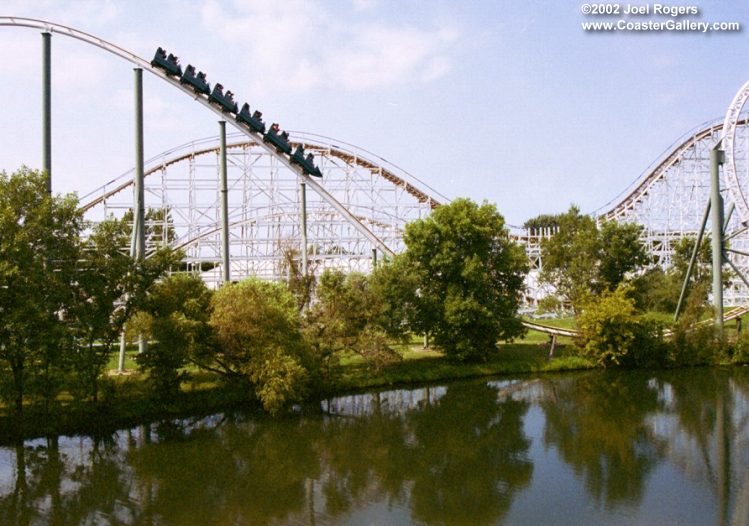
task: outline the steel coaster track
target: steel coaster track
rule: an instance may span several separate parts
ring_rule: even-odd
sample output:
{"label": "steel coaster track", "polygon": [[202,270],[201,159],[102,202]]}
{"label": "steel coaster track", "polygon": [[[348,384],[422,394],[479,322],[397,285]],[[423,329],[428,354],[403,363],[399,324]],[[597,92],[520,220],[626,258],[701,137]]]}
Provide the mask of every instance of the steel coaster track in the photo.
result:
{"label": "steel coaster track", "polygon": [[[306,150],[314,150],[323,151],[334,157],[338,158],[349,164],[353,164],[367,169],[385,179],[394,185],[402,187],[406,192],[416,198],[418,202],[427,204],[433,209],[442,204],[433,197],[387,169],[363,157],[337,148],[333,145],[314,143],[307,141],[302,142],[293,140],[289,142],[292,148],[301,145]],[[96,195],[96,197],[81,204],[80,209],[85,212],[134,184],[130,176],[131,170],[102,186],[88,193],[83,199]],[[211,146],[197,149],[193,149],[186,153],[168,158],[159,163],[154,163],[152,167],[145,171],[144,178],[154,174],[169,166],[182,162],[192,157],[214,153],[219,151],[220,146]],[[227,149],[233,149],[240,148],[249,144],[257,144],[253,141],[238,141],[227,144]],[[109,190],[105,188],[119,180],[123,180],[120,184]],[[163,159],[162,153],[154,159]]]}
{"label": "steel coaster track", "polygon": [[[650,189],[658,181],[666,174],[667,170],[679,161],[684,152],[697,142],[707,138],[723,129],[723,122],[715,120],[689,133],[679,142],[668,149],[660,162],[659,162],[641,178],[639,184],[606,211],[597,215],[607,220],[616,218],[634,206]],[[744,118],[738,121],[737,126],[744,126],[749,125],[749,118]]]}
{"label": "steel coaster track", "polygon": [[156,76],[186,94],[243,133],[253,142],[293,172],[338,212],[368,240],[386,254],[393,256],[393,251],[368,228],[357,219],[348,209],[325,190],[323,186],[297,166],[293,165],[287,157],[277,152],[275,148],[265,143],[260,135],[239,124],[232,118],[228,118],[225,113],[209,103],[208,99],[182,84],[176,79],[169,76],[162,70],[154,67],[147,61],[135,54],[105,40],[85,32],[70,27],[44,20],[20,17],[12,17],[2,16],[0,20],[0,26],[4,26],[39,29],[52,34],[57,34],[76,39],[109,52]]}

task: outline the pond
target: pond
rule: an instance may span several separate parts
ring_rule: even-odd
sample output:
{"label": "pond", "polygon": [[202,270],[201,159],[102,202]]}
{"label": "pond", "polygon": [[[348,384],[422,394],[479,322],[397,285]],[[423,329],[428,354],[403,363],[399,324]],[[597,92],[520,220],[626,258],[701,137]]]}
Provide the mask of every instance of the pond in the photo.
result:
{"label": "pond", "polygon": [[34,440],[15,447],[0,448],[0,524],[251,525],[276,524],[546,524],[695,524],[747,524],[749,505],[749,368],[697,369],[660,372],[582,372],[550,377],[464,381],[413,389],[386,390],[332,399],[321,403],[321,413],[273,419],[233,413],[154,424],[120,431],[104,438],[70,437]]}

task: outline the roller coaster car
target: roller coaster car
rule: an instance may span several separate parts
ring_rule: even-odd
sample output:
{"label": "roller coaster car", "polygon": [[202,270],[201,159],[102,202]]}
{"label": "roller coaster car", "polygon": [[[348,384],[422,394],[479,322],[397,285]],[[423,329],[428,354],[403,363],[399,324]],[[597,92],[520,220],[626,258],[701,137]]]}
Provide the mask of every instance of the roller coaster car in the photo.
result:
{"label": "roller coaster car", "polygon": [[237,103],[233,99],[233,94],[229,89],[224,95],[223,90],[223,86],[218,82],[209,96],[209,101],[218,105],[222,110],[222,111],[236,114],[238,111]]}
{"label": "roller coaster car", "polygon": [[314,165],[314,158],[312,153],[308,154],[305,158],[303,146],[299,145],[291,157],[291,162],[301,166],[306,174],[317,177],[322,177],[322,174],[319,168]]}
{"label": "roller coaster car", "polygon": [[265,124],[262,120],[262,113],[256,110],[251,116],[248,102],[244,104],[241,110],[237,115],[236,121],[247,125],[251,130],[263,134],[265,131]]}
{"label": "roller coaster car", "polygon": [[162,69],[168,74],[166,75],[181,77],[183,73],[177,57],[170,53],[167,57],[166,51],[159,46],[152,61],[151,60],[151,65]]}
{"label": "roller coaster car", "polygon": [[196,74],[195,69],[192,65],[188,65],[185,70],[185,71],[180,80],[180,84],[187,84],[191,86],[196,93],[208,95],[210,94],[210,87],[206,79],[206,75],[202,71]]}
{"label": "roller coaster car", "polygon": [[291,147],[288,141],[289,136],[288,132],[280,132],[279,124],[274,123],[263,137],[263,142],[268,142],[274,145],[279,153],[283,152],[291,156]]}

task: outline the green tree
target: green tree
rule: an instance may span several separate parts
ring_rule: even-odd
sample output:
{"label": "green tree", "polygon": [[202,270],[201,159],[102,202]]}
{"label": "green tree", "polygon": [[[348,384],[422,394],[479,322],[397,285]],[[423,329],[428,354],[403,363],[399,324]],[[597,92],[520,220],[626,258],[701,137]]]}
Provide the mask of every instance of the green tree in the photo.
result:
{"label": "green tree", "polygon": [[390,278],[391,284],[406,283],[412,287],[398,287],[403,294],[393,296],[399,306],[390,310],[405,313],[408,328],[415,332],[429,333],[433,338],[433,342],[450,356],[462,360],[484,358],[495,349],[497,341],[520,336],[524,330],[517,314],[528,261],[523,250],[509,239],[504,220],[493,205],[485,203],[480,206],[468,199],[457,199],[450,204],[437,208],[429,217],[409,223],[406,227],[404,238],[407,250],[390,265],[385,266],[381,272],[396,272],[402,275]]}
{"label": "green tree", "polygon": [[657,266],[649,269],[631,281],[634,291],[634,296],[638,309],[644,311],[655,311],[673,313],[676,307],[680,293],[681,281],[674,272],[666,272],[661,268]]}
{"label": "green tree", "polygon": [[599,230],[600,248],[600,261],[598,272],[600,280],[609,291],[614,290],[620,283],[624,282],[628,275],[650,264],[652,259],[641,240],[643,226],[632,223],[620,223],[613,221],[604,222]]}
{"label": "green tree", "polygon": [[386,331],[380,324],[383,301],[373,286],[371,278],[359,273],[345,274],[339,270],[328,270],[321,275],[317,290],[317,302],[307,312],[305,318],[305,335],[322,361],[329,378],[334,374],[341,353],[348,351],[362,356],[368,365],[377,369],[386,364],[400,359],[400,355],[390,348],[387,342]]}
{"label": "green tree", "polygon": [[80,255],[80,236],[82,221],[75,197],[71,195],[63,197],[47,195],[46,176],[42,173],[23,168],[12,175],[0,172],[0,320],[0,366],[6,381],[2,392],[18,414],[22,413],[24,397],[34,391],[48,400],[52,399],[61,385],[62,376],[60,372],[64,365],[64,351],[70,344],[64,321],[66,309],[75,299],[76,266]]}
{"label": "green tree", "polygon": [[[306,276],[303,272],[302,258],[299,250],[290,246],[287,246],[282,249],[282,272],[285,274],[287,287],[297,300],[298,307],[300,311],[309,305],[312,299],[316,282],[315,281],[315,270],[317,266],[317,260],[307,261],[308,265]],[[310,247],[310,252],[315,253],[317,248],[315,245]]]}
{"label": "green tree", "polygon": [[136,269],[135,262],[122,249],[128,242],[125,220],[108,219],[95,227],[83,249],[79,263],[75,287],[75,301],[69,306],[67,321],[74,343],[70,353],[70,361],[75,377],[70,389],[81,398],[90,397],[97,402],[102,373],[109,360],[113,347],[122,329],[129,310],[128,302],[125,298]]}
{"label": "green tree", "polygon": [[139,367],[149,373],[149,380],[157,396],[164,400],[172,400],[179,391],[181,382],[189,376],[182,368],[196,356],[204,356],[212,346],[212,333],[209,323],[211,312],[211,292],[199,277],[183,274],[176,274],[156,283],[150,290],[142,311],[150,318],[150,338],[156,340],[149,346],[147,351],[137,357]]}
{"label": "green tree", "polygon": [[624,284],[613,291],[604,291],[599,297],[594,297],[584,305],[577,319],[579,334],[579,344],[584,355],[588,356],[601,366],[654,366],[663,365],[666,355],[666,349],[663,343],[660,328],[654,321],[645,318],[637,312],[634,300],[631,296],[632,288]]}
{"label": "green tree", "polygon": [[539,234],[541,230],[547,229],[548,230],[558,229],[560,217],[564,214],[541,214],[524,222],[522,228],[529,230],[533,234]]}
{"label": "green tree", "polygon": [[[706,302],[708,298],[708,293],[711,289],[712,277],[712,251],[710,239],[705,238],[701,242],[689,282],[690,295],[699,292],[701,301]],[[685,278],[694,248],[696,239],[692,237],[682,237],[674,246],[674,252],[672,258],[672,266],[667,270],[674,282],[677,298]],[[730,286],[732,277],[731,272],[724,269],[723,276],[723,285],[725,289]]]}
{"label": "green tree", "polygon": [[305,394],[310,376],[315,373],[315,364],[301,334],[301,321],[295,298],[282,283],[265,282],[253,277],[238,284],[222,287],[213,297],[213,309],[209,322],[215,333],[217,346],[195,356],[195,361],[203,368],[216,371],[225,376],[250,382],[256,394],[268,411],[277,412],[288,402],[302,399]]}
{"label": "green tree", "polygon": [[541,282],[553,285],[560,296],[573,304],[573,308],[579,306],[590,293],[598,287],[597,264],[600,246],[595,222],[591,217],[582,215],[577,207],[572,206],[568,212],[559,216],[559,231],[552,237],[542,241],[542,257],[543,267],[539,277]]}
{"label": "green tree", "polygon": [[541,282],[553,285],[561,297],[570,302],[576,311],[592,295],[598,294],[605,290],[612,291],[630,275],[641,269],[652,261],[640,239],[642,228],[638,225],[617,223],[613,221],[604,223],[599,230],[594,218],[582,215],[577,207],[572,206],[568,212],[558,217],[558,232],[550,238],[542,241],[542,256],[543,268],[539,277]]}

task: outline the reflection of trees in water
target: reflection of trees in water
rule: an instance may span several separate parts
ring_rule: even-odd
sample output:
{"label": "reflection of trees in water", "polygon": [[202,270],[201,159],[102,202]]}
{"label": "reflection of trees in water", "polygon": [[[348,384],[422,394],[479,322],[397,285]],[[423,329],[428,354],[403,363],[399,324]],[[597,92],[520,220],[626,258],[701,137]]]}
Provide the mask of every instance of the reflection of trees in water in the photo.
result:
{"label": "reflection of trees in water", "polygon": [[530,441],[524,434],[522,425],[528,404],[512,400],[497,403],[497,389],[480,382],[452,385],[439,403],[413,415],[410,420],[416,439],[410,456],[412,460],[410,478],[414,482],[411,498],[411,507],[414,518],[429,524],[492,524],[508,511],[515,493],[529,484],[534,466],[527,456]]}
{"label": "reflection of trees in water", "polygon": [[[261,524],[354,521],[365,507],[381,504],[407,515],[401,518],[427,524],[490,524],[502,521],[516,495],[530,484],[534,467],[528,456],[530,441],[522,429],[529,402],[510,400],[499,386],[483,382],[463,382],[432,392],[428,390],[406,397],[399,395],[395,397],[373,395],[361,416],[294,417],[270,420],[223,415],[126,430],[106,440],[76,439],[32,441],[5,454],[15,462],[15,475],[0,487],[0,525],[70,524],[182,525]],[[717,370],[716,368],[660,373],[654,380],[644,373],[580,374],[535,382],[541,388],[531,398],[538,400],[546,418],[543,443],[558,450],[559,457],[574,469],[589,495],[607,507],[639,505],[654,465],[667,458],[694,479],[697,474],[716,495],[717,524],[744,524],[749,513],[749,473],[744,452],[749,451],[749,369]],[[395,402],[398,396],[410,402],[401,407]]]}
{"label": "reflection of trees in water", "polygon": [[546,417],[544,444],[557,448],[562,459],[573,467],[576,473],[583,478],[588,494],[608,507],[620,504],[638,504],[642,498],[646,477],[662,455],[663,443],[655,437],[645,419],[659,408],[658,394],[645,375],[637,373],[623,374],[619,372],[610,374],[592,373],[551,381],[546,386],[547,396],[540,402]]}
{"label": "reflection of trees in water", "polygon": [[526,456],[530,442],[522,432],[522,419],[528,407],[522,402],[496,403],[497,389],[479,383],[452,385],[445,396],[422,410],[397,411],[375,410],[368,417],[296,418],[273,420],[215,419],[194,423],[148,426],[120,434],[120,443],[81,441],[77,447],[69,443],[63,454],[55,447],[17,449],[17,476],[12,489],[0,497],[0,524],[82,524],[89,523],[173,525],[260,524],[294,521],[311,524],[318,517],[344,517],[375,501],[410,508],[413,519],[436,524],[487,524],[500,519],[510,506],[514,494],[529,483],[533,466]]}
{"label": "reflection of trees in water", "polygon": [[252,423],[228,423],[215,429],[191,429],[182,440],[171,440],[134,449],[128,456],[137,480],[148,483],[150,489],[147,499],[140,501],[147,514],[156,518],[155,523],[168,525],[253,524],[266,524],[304,510],[306,478],[318,476],[319,466],[311,444],[315,431],[299,420],[285,422],[281,425],[256,425]]}
{"label": "reflection of trees in water", "polygon": [[137,515],[134,505],[130,506],[129,499],[132,483],[129,478],[124,476],[121,452],[110,440],[88,441],[80,457],[61,453],[56,439],[48,439],[43,445],[36,441],[33,446],[15,446],[15,483],[12,492],[0,496],[0,525],[25,525],[30,524],[61,525],[97,523],[96,517],[116,516],[133,517]]}
{"label": "reflection of trees in water", "polygon": [[676,441],[671,436],[669,454],[675,464],[681,467],[684,471],[705,481],[716,497],[718,513],[715,524],[746,524],[749,520],[749,470],[742,453],[747,447],[749,419],[749,372],[744,368],[716,369],[698,369],[663,375],[660,379],[664,388],[669,390],[668,405],[669,413],[675,416],[679,427],[669,430],[673,434],[679,433],[684,439]]}

